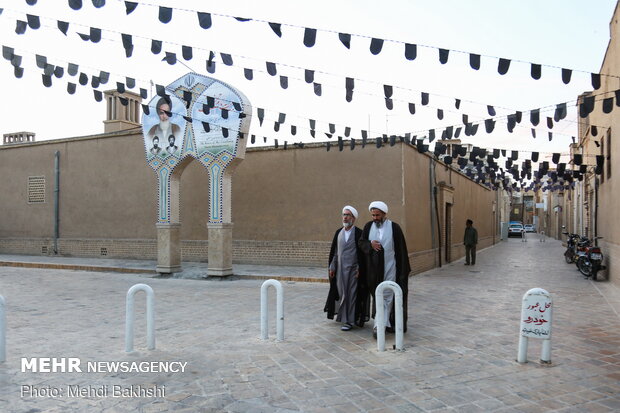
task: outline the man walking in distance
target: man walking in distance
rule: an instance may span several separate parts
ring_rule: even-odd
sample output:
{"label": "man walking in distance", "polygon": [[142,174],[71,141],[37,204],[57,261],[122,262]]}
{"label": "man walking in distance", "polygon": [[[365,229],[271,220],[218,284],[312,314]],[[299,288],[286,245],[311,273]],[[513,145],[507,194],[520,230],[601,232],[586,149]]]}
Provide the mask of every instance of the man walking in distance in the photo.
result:
{"label": "man walking in distance", "polygon": [[473,226],[473,222],[471,219],[467,219],[466,224],[466,228],[464,234],[464,240],[466,259],[465,265],[475,265],[476,257],[476,245],[478,241],[478,235],[477,231]]}
{"label": "man walking in distance", "polygon": [[324,311],[328,313],[328,318],[333,319],[334,313],[338,313],[336,320],[343,323],[341,330],[349,332],[354,324],[363,328],[364,322],[368,320],[368,296],[366,292],[364,264],[363,256],[358,246],[362,231],[354,225],[358,212],[354,207],[346,205],[342,211],[342,220],[343,226],[336,231],[331,246],[328,271],[330,282],[330,289]]}
{"label": "man walking in distance", "polygon": [[[375,317],[376,309],[375,289],[383,281],[395,281],[400,287],[403,294],[403,316],[404,332],[407,332],[407,313],[408,277],[411,270],[409,262],[407,247],[402,229],[398,224],[387,219],[388,207],[384,202],[374,201],[368,206],[373,220],[365,224],[359,244],[367,260],[367,283],[369,292],[373,298],[373,317]],[[389,332],[394,332],[395,318],[393,309],[394,293],[387,288],[384,292],[384,304],[385,324]],[[376,319],[373,335],[376,339]]]}

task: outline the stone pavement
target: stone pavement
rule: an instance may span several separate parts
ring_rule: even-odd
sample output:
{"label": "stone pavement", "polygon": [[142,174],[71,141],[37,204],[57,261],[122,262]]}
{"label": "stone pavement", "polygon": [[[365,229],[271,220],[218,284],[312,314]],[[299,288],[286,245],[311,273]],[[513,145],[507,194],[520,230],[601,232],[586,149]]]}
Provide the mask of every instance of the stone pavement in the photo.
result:
{"label": "stone pavement", "polygon": [[[479,252],[477,266],[465,267],[461,261],[410,278],[409,323],[404,352],[377,352],[370,326],[342,333],[339,323],[326,319],[322,311],[327,292],[327,284],[283,281],[285,300],[285,342],[275,342],[275,310],[271,296],[270,340],[260,341],[259,308],[261,280],[241,279],[218,281],[153,277],[155,274],[132,274],[10,267],[0,267],[0,292],[7,301],[7,361],[0,364],[0,412],[132,412],[350,412],[487,411],[510,412],[603,412],[620,411],[620,327],[618,290],[609,283],[584,280],[573,265],[564,264],[561,242],[548,239],[546,243],[513,239]],[[516,364],[521,298],[532,287],[543,287],[552,293],[554,302],[552,365],[539,364],[540,341],[530,339],[529,364]],[[187,361],[184,373],[99,372],[65,373],[21,372],[20,357],[79,357],[83,367],[90,361]],[[126,289],[138,282],[148,283],[155,291],[157,349],[146,351],[143,294],[136,295],[136,352],[124,353],[124,311]],[[139,389],[159,389],[158,397],[113,397],[111,393],[105,397],[67,397],[67,386],[98,389],[134,386]],[[22,386],[65,392],[59,397],[21,397]],[[395,336],[387,335],[389,349]]]}

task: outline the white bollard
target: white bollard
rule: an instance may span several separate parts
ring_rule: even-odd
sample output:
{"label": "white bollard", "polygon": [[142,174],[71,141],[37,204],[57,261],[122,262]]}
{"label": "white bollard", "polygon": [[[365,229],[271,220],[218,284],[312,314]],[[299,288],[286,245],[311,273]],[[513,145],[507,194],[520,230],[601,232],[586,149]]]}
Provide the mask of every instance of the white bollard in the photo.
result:
{"label": "white bollard", "polygon": [[134,298],[137,291],[144,291],[146,294],[146,307],[147,329],[147,347],[150,351],[155,349],[155,337],[154,326],[155,322],[154,305],[154,293],[152,288],[145,284],[136,284],[128,290],[126,298],[126,318],[125,341],[125,351],[129,352],[133,351],[134,325]]}
{"label": "white bollard", "polygon": [[6,308],[5,301],[4,297],[0,295],[0,362],[6,361]]}
{"label": "white bollard", "polygon": [[383,294],[385,289],[390,289],[394,292],[395,298],[395,303],[394,307],[396,327],[396,336],[395,345],[397,350],[403,350],[404,323],[403,322],[403,300],[402,291],[399,285],[392,281],[384,281],[378,285],[375,292],[376,319],[377,333],[377,347],[378,351],[385,351],[385,325],[384,296]]}
{"label": "white bollard", "polygon": [[541,288],[533,288],[525,293],[522,300],[522,304],[519,345],[518,351],[517,362],[522,363],[527,363],[528,337],[543,339],[541,354],[541,362],[546,364],[551,362],[551,336],[552,314],[552,299],[549,293],[545,290]]}
{"label": "white bollard", "polygon": [[276,323],[277,341],[284,341],[284,311],[283,304],[284,300],[283,295],[283,288],[281,283],[274,279],[269,279],[264,282],[261,287],[261,337],[264,341],[268,339],[268,287],[273,286],[276,291]]}
{"label": "white bollard", "polygon": [[527,242],[527,234],[526,236],[527,232],[524,230],[522,230],[522,242]]}
{"label": "white bollard", "polygon": [[540,232],[540,237],[539,242],[546,242],[545,232],[543,231]]}

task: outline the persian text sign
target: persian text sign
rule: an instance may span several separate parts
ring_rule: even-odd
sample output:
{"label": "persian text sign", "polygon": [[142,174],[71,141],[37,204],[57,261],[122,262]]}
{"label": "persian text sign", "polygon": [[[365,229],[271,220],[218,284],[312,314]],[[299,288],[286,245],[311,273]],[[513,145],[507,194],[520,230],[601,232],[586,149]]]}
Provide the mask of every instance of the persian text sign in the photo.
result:
{"label": "persian text sign", "polygon": [[552,305],[552,300],[550,294],[545,290],[541,288],[534,288],[525,293],[523,297],[522,306],[520,330],[522,336],[543,339],[550,339],[551,335]]}

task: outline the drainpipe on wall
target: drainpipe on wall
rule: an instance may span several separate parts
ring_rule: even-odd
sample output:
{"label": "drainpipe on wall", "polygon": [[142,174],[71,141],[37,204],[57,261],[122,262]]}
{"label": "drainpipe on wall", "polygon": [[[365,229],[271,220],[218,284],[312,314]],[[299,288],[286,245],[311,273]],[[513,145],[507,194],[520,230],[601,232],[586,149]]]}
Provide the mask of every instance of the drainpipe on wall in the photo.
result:
{"label": "drainpipe on wall", "polygon": [[55,154],[54,163],[55,187],[54,185],[54,229],[53,250],[55,255],[59,254],[58,253],[59,223],[59,179],[60,171],[59,166],[60,152],[56,150]]}
{"label": "drainpipe on wall", "polygon": [[595,173],[594,196],[594,230],[594,245],[598,247],[598,239],[597,241],[598,233],[598,196],[599,182],[598,177]]}
{"label": "drainpipe on wall", "polygon": [[434,180],[435,182],[434,176],[433,159],[429,157],[429,174],[430,206],[430,212],[431,234],[431,240],[432,242],[431,247],[434,248],[436,247],[435,224],[435,218],[434,214],[435,208],[435,203]]}

